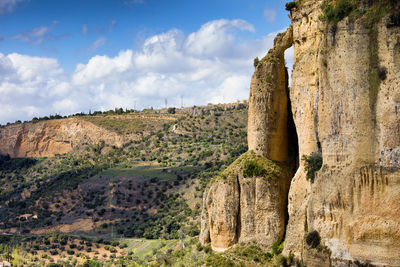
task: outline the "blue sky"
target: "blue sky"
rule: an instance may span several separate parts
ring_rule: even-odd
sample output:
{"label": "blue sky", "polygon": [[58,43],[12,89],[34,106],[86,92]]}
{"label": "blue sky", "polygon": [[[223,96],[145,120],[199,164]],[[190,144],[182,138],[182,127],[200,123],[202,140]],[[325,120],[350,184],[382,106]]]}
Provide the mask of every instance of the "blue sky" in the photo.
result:
{"label": "blue sky", "polygon": [[[162,107],[166,97],[171,106],[178,106],[182,95],[185,106],[247,99],[252,71],[252,61],[255,56],[262,57],[272,45],[274,35],[291,24],[284,7],[286,1],[258,0],[249,1],[231,0],[87,0],[83,1],[63,0],[0,0],[0,103],[3,107],[0,113],[0,123],[18,120],[27,120],[35,116],[42,116],[55,113],[64,115],[89,110],[106,110],[116,107],[133,108]],[[288,66],[292,61],[289,54]]]}

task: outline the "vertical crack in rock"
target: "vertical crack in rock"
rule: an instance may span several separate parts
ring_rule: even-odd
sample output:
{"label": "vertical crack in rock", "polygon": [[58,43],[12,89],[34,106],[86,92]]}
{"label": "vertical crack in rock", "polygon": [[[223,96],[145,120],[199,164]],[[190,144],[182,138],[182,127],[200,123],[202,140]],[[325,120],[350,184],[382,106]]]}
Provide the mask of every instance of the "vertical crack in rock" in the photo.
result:
{"label": "vertical crack in rock", "polygon": [[238,195],[239,197],[238,202],[239,204],[237,214],[237,218],[236,235],[236,240],[237,242],[240,238],[241,232],[241,209],[240,205],[241,201],[241,190],[239,178],[239,175],[236,176],[236,181],[235,181],[237,185],[238,191]]}

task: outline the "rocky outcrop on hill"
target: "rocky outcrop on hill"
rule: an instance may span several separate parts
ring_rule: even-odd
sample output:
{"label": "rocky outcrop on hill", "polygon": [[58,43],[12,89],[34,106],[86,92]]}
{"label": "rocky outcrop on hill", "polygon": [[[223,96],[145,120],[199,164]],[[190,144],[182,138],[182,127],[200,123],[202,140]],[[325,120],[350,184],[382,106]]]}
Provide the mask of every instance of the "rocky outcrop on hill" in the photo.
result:
{"label": "rocky outcrop on hill", "polygon": [[282,239],[285,231],[287,195],[290,179],[292,175],[291,168],[285,163],[277,163],[260,156],[256,155],[254,151],[249,151],[238,159],[215,179],[204,195],[204,207],[202,217],[201,242],[205,244],[211,241],[211,247],[216,251],[224,251],[236,243],[245,244],[257,244],[267,250],[271,249],[273,244]]}
{"label": "rocky outcrop on hill", "polygon": [[[298,156],[321,155],[322,166],[310,180],[309,165],[302,160],[291,182],[288,197],[289,220],[285,230],[285,255],[292,253],[308,266],[400,266],[400,260],[400,156],[400,18],[400,2],[388,0],[372,1],[318,1],[304,0],[291,3],[291,14],[295,60],[289,97],[287,101],[291,106],[292,113],[287,117],[280,111],[275,109],[285,105],[284,95],[271,98],[270,84],[266,78],[269,73],[274,73],[274,65],[266,66],[261,75],[257,66],[251,85],[249,113],[249,148],[264,157],[278,161],[282,151],[286,151],[282,140],[291,140],[290,134],[271,134],[293,116],[298,139]],[[208,225],[204,223],[203,232],[207,232],[215,221],[221,226],[249,224],[243,217],[241,210],[242,193],[239,181],[228,190],[222,191],[214,190],[228,185],[216,180],[205,194],[205,212],[208,216]],[[225,202],[240,207],[237,220],[224,220],[227,210],[221,211]],[[227,248],[240,241],[241,236],[237,235],[222,244]],[[285,83],[275,75],[276,88],[284,88]],[[267,186],[257,193],[266,195],[271,194],[271,187]],[[218,232],[210,232],[209,241],[219,240]],[[229,201],[214,196],[220,191],[229,196]],[[278,205],[274,205],[275,211],[281,212]],[[259,96],[253,94],[259,86]],[[254,240],[263,247],[262,241]]]}
{"label": "rocky outcrop on hill", "polygon": [[53,156],[57,154],[69,153],[73,148],[83,143],[92,143],[97,144],[102,140],[107,144],[112,145],[121,146],[123,142],[123,137],[113,132],[104,129],[84,120],[76,118],[69,118],[67,119],[45,121],[34,123],[30,123],[16,124],[0,128],[0,154],[5,155],[9,155],[12,157],[38,157]]}

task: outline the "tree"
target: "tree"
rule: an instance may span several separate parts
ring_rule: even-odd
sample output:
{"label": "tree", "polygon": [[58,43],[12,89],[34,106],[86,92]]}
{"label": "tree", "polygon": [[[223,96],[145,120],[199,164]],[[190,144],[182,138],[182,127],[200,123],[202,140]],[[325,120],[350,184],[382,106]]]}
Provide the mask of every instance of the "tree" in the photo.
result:
{"label": "tree", "polygon": [[256,68],[260,61],[258,57],[257,57],[255,58],[254,59],[253,64],[255,68]]}

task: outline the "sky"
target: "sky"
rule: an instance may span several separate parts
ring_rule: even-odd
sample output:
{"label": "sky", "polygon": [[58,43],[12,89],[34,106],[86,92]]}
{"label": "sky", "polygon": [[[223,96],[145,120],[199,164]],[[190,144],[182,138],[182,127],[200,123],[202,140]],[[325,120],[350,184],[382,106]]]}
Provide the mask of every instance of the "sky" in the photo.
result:
{"label": "sky", "polygon": [[[204,0],[200,1],[186,0],[0,0],[0,124],[56,114],[64,115],[99,110],[103,111],[120,107],[129,109],[164,108],[166,98],[169,107],[174,107],[186,106],[236,102],[248,98],[251,76],[254,70],[253,61],[255,57],[262,58],[272,46],[275,35],[288,27],[290,23],[285,6],[286,0]],[[287,67],[291,69],[293,62],[293,49],[286,52]]]}

